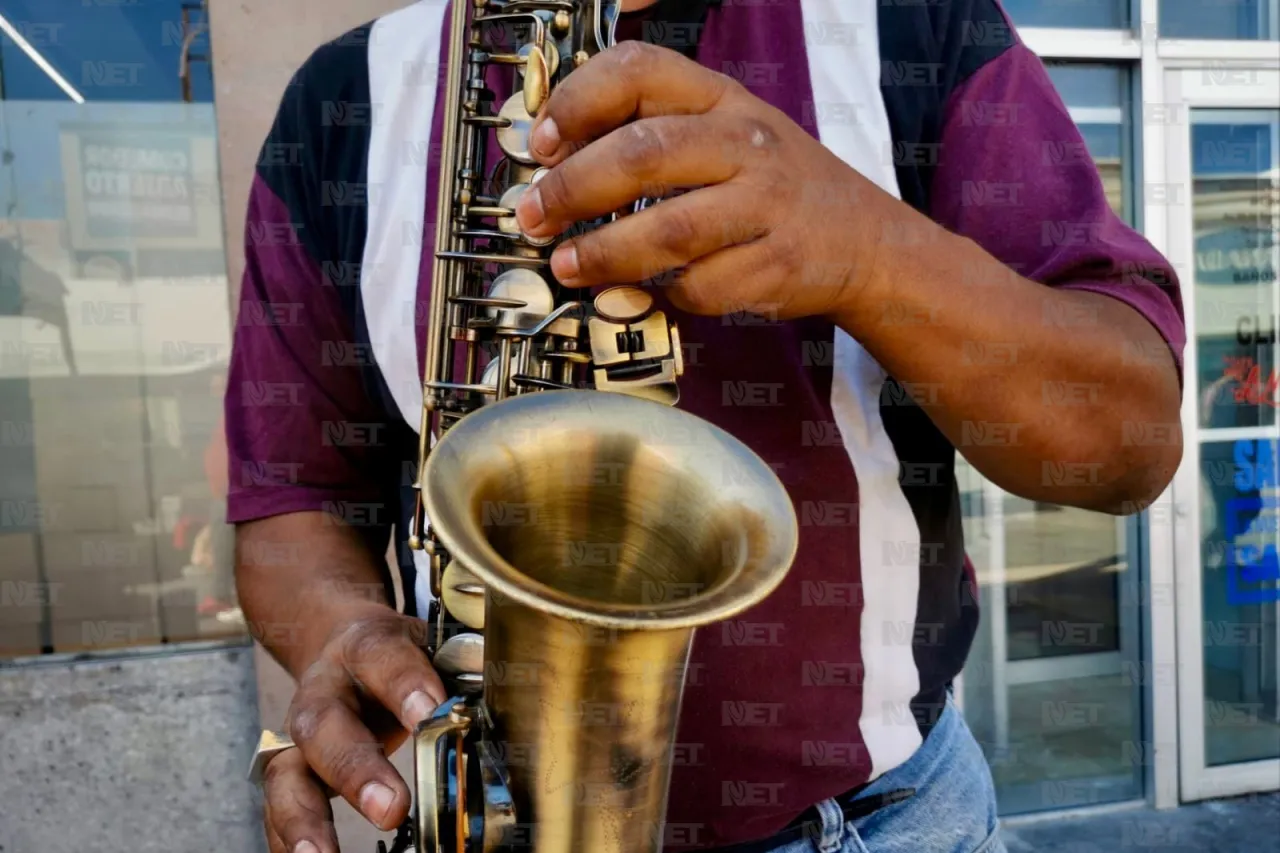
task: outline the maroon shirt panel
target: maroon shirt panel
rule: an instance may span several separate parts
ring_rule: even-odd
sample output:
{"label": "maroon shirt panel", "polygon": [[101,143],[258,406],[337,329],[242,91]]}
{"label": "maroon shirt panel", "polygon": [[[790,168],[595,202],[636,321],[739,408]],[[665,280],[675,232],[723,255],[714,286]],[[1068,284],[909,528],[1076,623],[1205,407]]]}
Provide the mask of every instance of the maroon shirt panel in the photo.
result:
{"label": "maroon shirt panel", "polygon": [[[681,407],[733,433],[774,468],[788,490],[801,523],[799,549],[790,576],[769,599],[731,622],[700,631],[696,636],[678,736],[686,762],[674,769],[669,812],[669,850],[689,849],[678,841],[722,845],[771,835],[812,804],[865,782],[871,765],[859,731],[862,702],[860,551],[857,479],[835,425],[830,403],[833,326],[822,322],[782,322],[754,316],[695,317],[670,308],[690,355],[681,385]],[[697,56],[701,65],[736,77],[756,95],[814,134],[811,85],[805,51],[805,30],[799,2],[785,0],[762,9],[710,9]],[[824,424],[826,441],[805,441],[805,427]],[[814,749],[845,756],[845,761],[813,762]]]}
{"label": "maroon shirt panel", "polygon": [[386,412],[367,395],[361,379],[361,348],[340,299],[298,237],[299,224],[261,176],[252,184],[246,222],[246,258],[224,408],[228,449],[228,521],[233,523],[289,512],[323,510],[358,503],[368,508],[366,515],[391,520],[385,485],[379,477],[393,462],[386,443],[342,441],[350,424],[369,425],[367,432],[377,437],[386,424]]}
{"label": "maroon shirt panel", "polygon": [[1181,375],[1186,332],[1178,280],[1172,265],[1143,236],[1123,222],[1112,209],[1084,141],[1038,57],[1020,42],[980,69],[953,93],[946,114],[939,161],[932,188],[931,216],[952,231],[969,237],[1021,275],[1054,287],[1102,293],[1129,304],[1153,324],[1170,347]]}

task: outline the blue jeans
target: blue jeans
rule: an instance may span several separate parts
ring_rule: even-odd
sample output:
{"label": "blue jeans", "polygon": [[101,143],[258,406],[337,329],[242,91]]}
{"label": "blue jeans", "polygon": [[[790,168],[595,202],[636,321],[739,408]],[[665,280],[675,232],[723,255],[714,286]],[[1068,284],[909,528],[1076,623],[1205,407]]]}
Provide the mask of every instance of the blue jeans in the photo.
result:
{"label": "blue jeans", "polygon": [[910,760],[876,780],[859,797],[905,788],[916,788],[915,796],[881,809],[868,816],[845,822],[839,806],[832,800],[817,805],[823,824],[820,837],[784,844],[772,853],[979,853],[1007,853],[999,834],[994,786],[984,754],[949,696],[945,710],[924,744]]}

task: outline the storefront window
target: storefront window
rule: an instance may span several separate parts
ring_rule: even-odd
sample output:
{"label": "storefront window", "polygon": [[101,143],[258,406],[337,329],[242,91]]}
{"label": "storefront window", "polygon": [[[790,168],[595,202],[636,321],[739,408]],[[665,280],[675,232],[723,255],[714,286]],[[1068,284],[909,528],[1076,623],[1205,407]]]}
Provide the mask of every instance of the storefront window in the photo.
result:
{"label": "storefront window", "polygon": [[1194,39],[1276,40],[1280,37],[1280,2],[1276,0],[1161,0],[1159,7],[1159,32],[1162,37]]}
{"label": "storefront window", "polygon": [[[1010,814],[1064,808],[1133,798],[1142,795],[1142,710],[1139,672],[1140,564],[1141,521],[1024,500],[1001,492],[968,469],[971,514],[966,523],[967,546],[980,581],[983,625],[963,678],[965,714],[983,744],[993,770],[1003,813]],[[1101,175],[1111,206],[1121,217],[1132,221],[1132,130],[1128,70],[1110,65],[1052,64],[1048,71],[1081,131]]]}
{"label": "storefront window", "polygon": [[1280,757],[1280,562],[1277,558],[1280,495],[1274,409],[1280,404],[1275,365],[1277,307],[1280,303],[1277,271],[1280,267],[1280,110],[1194,110],[1191,139],[1199,395],[1196,402],[1200,428],[1201,544],[1206,765],[1211,766]]}
{"label": "storefront window", "polygon": [[234,604],[229,529],[222,523],[226,473],[219,415],[231,334],[206,16],[201,3],[172,0],[0,0],[0,385],[0,657],[94,650],[216,637],[243,632]]}
{"label": "storefront window", "polygon": [[1017,27],[1045,27],[1107,29],[1121,29],[1129,26],[1129,0],[1003,0],[1002,5]]}

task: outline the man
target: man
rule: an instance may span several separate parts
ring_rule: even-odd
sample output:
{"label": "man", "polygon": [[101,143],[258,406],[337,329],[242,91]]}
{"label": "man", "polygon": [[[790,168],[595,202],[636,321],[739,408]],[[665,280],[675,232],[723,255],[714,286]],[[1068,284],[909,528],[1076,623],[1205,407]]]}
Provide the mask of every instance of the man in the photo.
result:
{"label": "man", "polygon": [[[1030,499],[1113,513],[1136,512],[1169,484],[1181,447],[1124,442],[1126,424],[1178,424],[1184,332],[1177,283],[1165,259],[1112,213],[1081,139],[1041,67],[992,0],[885,4],[867,0],[787,0],[735,3],[627,1],[619,36],[688,44],[621,44],[574,71],[540,111],[531,140],[548,173],[517,209],[525,233],[550,236],[668,186],[687,191],[559,247],[552,260],[553,275],[571,287],[641,281],[678,269],[664,287],[688,353],[680,406],[733,432],[776,468],[801,516],[801,546],[787,583],[729,630],[698,633],[678,736],[688,757],[673,769],[667,850],[999,852],[993,785],[981,752],[948,697],[976,629],[976,582],[964,556],[954,465],[957,450],[995,484]],[[438,159],[428,154],[439,141],[443,0],[424,0],[317,50],[290,85],[264,150],[250,204],[246,273],[226,410],[232,473],[229,520],[239,523],[238,587],[249,622],[298,626],[270,651],[300,680],[289,723],[299,748],[279,754],[266,769],[267,829],[273,851],[334,853],[326,786],[386,830],[409,811],[410,791],[384,756],[446,696],[413,639],[426,592],[397,529],[406,614],[394,611],[383,566],[391,527],[406,518],[405,463],[414,460]]]}

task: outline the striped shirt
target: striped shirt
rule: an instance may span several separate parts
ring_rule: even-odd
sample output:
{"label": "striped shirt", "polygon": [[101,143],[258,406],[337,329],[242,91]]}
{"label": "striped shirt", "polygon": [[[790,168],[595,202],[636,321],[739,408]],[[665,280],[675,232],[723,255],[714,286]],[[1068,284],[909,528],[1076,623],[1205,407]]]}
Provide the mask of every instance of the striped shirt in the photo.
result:
{"label": "striped shirt", "polygon": [[[680,723],[667,826],[668,850],[698,849],[769,836],[811,804],[869,781],[904,762],[918,749],[943,708],[945,692],[964,664],[978,621],[976,580],[965,555],[955,449],[928,418],[932,387],[898,383],[851,337],[824,320],[779,321],[759,316],[695,317],[669,307],[685,345],[680,407],[732,432],[774,467],[792,497],[802,527],[797,559],[786,583],[758,608],[696,636]],[[226,406],[230,463],[229,521],[240,522],[289,512],[326,510],[396,540],[409,613],[424,612],[430,594],[402,534],[412,497],[443,107],[446,0],[421,0],[322,45],[294,75],[262,151],[249,203],[244,276]],[[994,0],[723,0],[696,26],[633,18],[632,29],[668,46],[694,42],[698,63],[729,75],[785,114],[862,175],[948,229],[973,240],[1018,273],[1048,287],[1101,292],[1130,304],[1160,330],[1180,365],[1185,336],[1177,279],[1166,260],[1113,213],[1080,134],[1041,66]],[[884,318],[927,345],[930,317],[895,315],[890,305]],[[857,207],[823,197],[823,210],[857,217]],[[901,251],[928,250],[902,235],[885,235]],[[976,284],[960,269],[955,286]]]}

